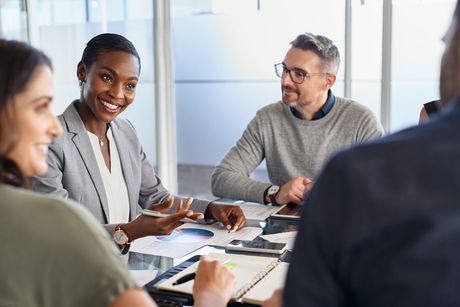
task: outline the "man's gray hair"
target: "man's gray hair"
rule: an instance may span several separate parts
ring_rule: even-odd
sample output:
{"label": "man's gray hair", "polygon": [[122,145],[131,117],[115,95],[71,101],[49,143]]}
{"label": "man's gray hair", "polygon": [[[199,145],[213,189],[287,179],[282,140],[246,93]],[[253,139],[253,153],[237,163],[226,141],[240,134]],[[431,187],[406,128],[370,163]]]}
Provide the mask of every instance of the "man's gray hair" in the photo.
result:
{"label": "man's gray hair", "polygon": [[312,51],[321,58],[322,62],[321,66],[322,72],[334,74],[337,74],[340,62],[340,57],[338,49],[334,44],[332,40],[324,36],[311,34],[313,33],[306,32],[302,34],[298,35],[296,39],[290,43],[294,48],[299,48],[306,51]]}

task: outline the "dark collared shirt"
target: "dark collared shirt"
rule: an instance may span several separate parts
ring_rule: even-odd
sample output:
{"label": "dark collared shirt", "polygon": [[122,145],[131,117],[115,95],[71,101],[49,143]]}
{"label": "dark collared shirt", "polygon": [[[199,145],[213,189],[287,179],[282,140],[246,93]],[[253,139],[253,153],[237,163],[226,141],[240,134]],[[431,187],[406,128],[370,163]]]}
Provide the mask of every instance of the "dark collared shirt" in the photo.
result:
{"label": "dark collared shirt", "polygon": [[[317,120],[322,118],[328,114],[334,105],[335,101],[335,96],[333,95],[331,90],[328,90],[328,96],[326,101],[322,108],[313,116],[312,120]],[[300,119],[302,119],[302,118],[298,111],[293,107],[290,107],[291,111],[293,115]]]}

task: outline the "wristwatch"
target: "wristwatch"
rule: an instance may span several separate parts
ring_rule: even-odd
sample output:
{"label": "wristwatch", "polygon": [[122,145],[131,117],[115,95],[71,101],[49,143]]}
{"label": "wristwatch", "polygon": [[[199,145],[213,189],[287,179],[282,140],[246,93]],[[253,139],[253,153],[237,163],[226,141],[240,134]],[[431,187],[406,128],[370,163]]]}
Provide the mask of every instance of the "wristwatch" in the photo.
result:
{"label": "wristwatch", "polygon": [[129,250],[131,241],[129,238],[128,234],[121,228],[122,224],[120,224],[115,227],[115,231],[113,237],[114,242],[119,246],[121,250],[121,254],[126,254]]}
{"label": "wristwatch", "polygon": [[273,205],[279,205],[276,201],[276,197],[280,190],[280,186],[276,185],[273,185],[269,187],[267,191],[267,195],[270,201]]}

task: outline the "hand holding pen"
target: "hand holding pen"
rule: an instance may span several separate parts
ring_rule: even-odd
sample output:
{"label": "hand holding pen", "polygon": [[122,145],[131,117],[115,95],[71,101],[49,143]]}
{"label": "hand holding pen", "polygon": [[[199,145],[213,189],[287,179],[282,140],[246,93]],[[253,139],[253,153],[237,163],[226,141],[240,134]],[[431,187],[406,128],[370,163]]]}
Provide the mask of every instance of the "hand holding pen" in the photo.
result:
{"label": "hand holding pen", "polygon": [[176,280],[172,285],[179,285],[189,281],[195,279],[196,275],[196,273],[194,272],[185,275]]}
{"label": "hand holding pen", "polygon": [[[172,285],[179,285],[195,279],[197,272],[191,272],[193,273],[189,273],[177,279]],[[205,255],[200,258],[200,262],[198,268],[199,269],[201,264],[202,267],[206,265],[200,263],[203,261],[210,263],[220,263],[221,266],[224,266],[224,264],[230,261],[228,259],[224,261],[221,262],[217,261],[209,261],[205,259]]]}
{"label": "hand holding pen", "polygon": [[196,306],[206,306],[206,302],[209,307],[209,302],[213,302],[212,306],[226,306],[226,305],[230,299],[233,292],[233,286],[236,280],[235,277],[228,268],[218,261],[207,260],[205,256],[202,256],[197,270],[193,287],[193,295]]}

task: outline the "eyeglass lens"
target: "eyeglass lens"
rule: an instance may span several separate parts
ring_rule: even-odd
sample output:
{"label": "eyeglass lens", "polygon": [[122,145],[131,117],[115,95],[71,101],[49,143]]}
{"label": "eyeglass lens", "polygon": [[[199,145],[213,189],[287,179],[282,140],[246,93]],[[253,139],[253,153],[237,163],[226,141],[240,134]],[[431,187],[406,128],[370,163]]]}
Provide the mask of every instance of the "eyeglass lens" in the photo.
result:
{"label": "eyeglass lens", "polygon": [[290,77],[291,80],[295,83],[301,83],[305,80],[306,74],[302,72],[291,69],[288,69],[281,63],[275,65],[275,69],[276,75],[280,78],[282,78],[284,74],[288,73]]}

